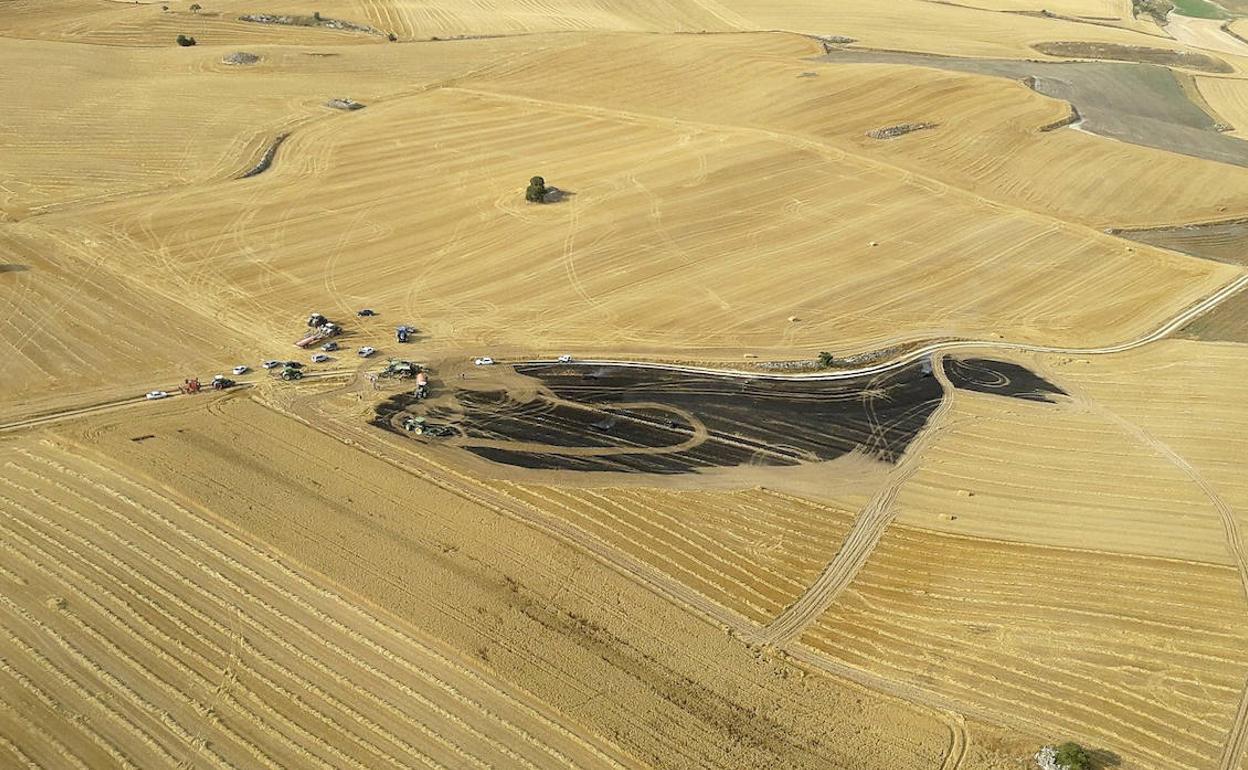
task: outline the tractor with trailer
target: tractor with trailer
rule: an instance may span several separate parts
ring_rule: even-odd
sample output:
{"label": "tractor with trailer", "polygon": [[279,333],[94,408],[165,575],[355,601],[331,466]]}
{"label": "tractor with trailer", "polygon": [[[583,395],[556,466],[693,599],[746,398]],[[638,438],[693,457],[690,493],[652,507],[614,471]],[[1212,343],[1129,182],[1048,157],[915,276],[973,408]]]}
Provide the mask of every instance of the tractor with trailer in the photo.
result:
{"label": "tractor with trailer", "polygon": [[306,348],[322,340],[339,335],[342,331],[340,326],[328,320],[322,313],[312,313],[307,320],[307,325],[310,330],[306,335],[294,343],[297,347]]}

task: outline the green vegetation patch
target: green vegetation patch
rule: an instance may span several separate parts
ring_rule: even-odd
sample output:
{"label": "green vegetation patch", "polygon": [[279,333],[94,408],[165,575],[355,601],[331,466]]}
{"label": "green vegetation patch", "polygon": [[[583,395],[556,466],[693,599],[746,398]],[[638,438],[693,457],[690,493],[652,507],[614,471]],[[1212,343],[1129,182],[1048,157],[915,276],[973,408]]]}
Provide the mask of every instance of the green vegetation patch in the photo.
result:
{"label": "green vegetation patch", "polygon": [[1224,19],[1229,17],[1227,13],[1218,6],[1206,0],[1171,0],[1175,7],[1175,12],[1190,17],[1212,19]]}

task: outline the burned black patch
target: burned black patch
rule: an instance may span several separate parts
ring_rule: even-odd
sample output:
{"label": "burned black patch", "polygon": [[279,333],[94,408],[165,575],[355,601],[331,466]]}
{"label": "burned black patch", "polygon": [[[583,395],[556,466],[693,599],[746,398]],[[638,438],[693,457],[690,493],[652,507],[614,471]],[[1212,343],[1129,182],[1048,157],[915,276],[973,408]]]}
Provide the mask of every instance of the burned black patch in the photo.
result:
{"label": "burned black patch", "polygon": [[[758,378],[682,372],[653,367],[560,364],[518,366],[516,371],[541,383],[532,396],[522,401],[503,391],[457,391],[455,408],[439,406],[422,413],[429,421],[450,422],[462,438],[452,443],[490,461],[531,469],[683,474],[712,468],[751,465],[784,466],[827,461],[855,451],[893,464],[923,427],[944,396],[939,382],[916,363],[881,375],[818,381]],[[374,423],[400,433],[404,396],[379,405]]]}
{"label": "burned black patch", "polygon": [[960,359],[954,358],[944,358],[944,370],[951,383],[959,389],[1038,402],[1056,403],[1054,396],[1066,396],[1066,392],[1037,374],[1018,364],[981,358]]}

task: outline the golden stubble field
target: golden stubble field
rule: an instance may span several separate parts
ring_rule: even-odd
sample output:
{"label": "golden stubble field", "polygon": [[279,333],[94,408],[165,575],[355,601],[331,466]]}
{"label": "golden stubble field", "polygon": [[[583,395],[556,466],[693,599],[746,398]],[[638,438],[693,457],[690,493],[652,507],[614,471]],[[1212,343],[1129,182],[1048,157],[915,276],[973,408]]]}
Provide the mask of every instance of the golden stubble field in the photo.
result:
{"label": "golden stubble field", "polygon": [[[918,66],[824,61],[825,44],[955,56],[1050,59],[1033,46],[1058,42],[1206,53],[1228,64],[1226,72],[1170,71],[1210,120],[1243,128],[1245,56],[1221,26],[1181,21],[1163,30],[1122,0],[849,3],[733,0],[369,1],[150,3],[11,0],[0,12],[0,240],[0,767],[591,767],[1017,770],[1045,743],[1080,741],[1102,767],[1242,770],[1248,734],[1245,364],[1242,344],[1164,339],[1190,317],[1235,297],[1244,269],[1120,239],[1105,231],[1248,218],[1248,168],[1099,136],[1069,124],[1072,107],[1021,82]],[[528,399],[539,389],[507,364],[560,354],[754,370],[759,362],[909,350],[933,344],[930,407],[891,463],[865,446],[820,462],[796,445],[752,446],[748,381],[732,428],[693,425],[689,442],[757,449],[747,464],[680,474],[525,470],[370,424],[378,405],[409,386],[364,377],[392,354],[431,364],[437,418],[468,425],[455,403],[462,389]],[[344,349],[298,384],[249,370],[235,391],[145,403],[142,392],[271,358],[308,357],[291,346],[311,310],[345,322]],[[971,357],[1017,367],[1061,392],[1043,400],[1011,393],[1008,377],[975,390],[945,367]],[[359,30],[239,21],[241,13],[312,14],[361,25]],[[550,206],[525,204],[522,187],[536,173],[568,194]],[[860,394],[874,441],[900,430],[873,417],[883,393],[871,379]],[[521,411],[536,436],[553,436],[549,414]],[[580,437],[593,447],[613,438],[609,419]],[[392,342],[396,323],[418,327],[414,344]],[[325,107],[338,96],[367,105],[351,113]],[[492,370],[466,363],[486,353],[503,361]],[[240,50],[260,57],[253,65],[222,62]],[[711,425],[710,405],[679,412]],[[926,126],[883,139],[880,129]]]}

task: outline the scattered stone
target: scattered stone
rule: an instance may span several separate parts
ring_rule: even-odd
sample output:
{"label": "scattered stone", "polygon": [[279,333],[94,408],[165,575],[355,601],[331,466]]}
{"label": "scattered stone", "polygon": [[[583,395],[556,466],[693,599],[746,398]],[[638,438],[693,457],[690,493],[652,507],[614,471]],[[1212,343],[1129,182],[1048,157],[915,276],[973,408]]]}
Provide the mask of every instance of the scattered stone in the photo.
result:
{"label": "scattered stone", "polygon": [[63,597],[57,596],[53,596],[48,598],[46,605],[49,609],[58,610],[64,610],[67,606],[67,600]]}
{"label": "scattered stone", "polygon": [[789,316],[788,319],[789,322],[794,323],[798,322],[800,320],[799,317],[795,316]]}
{"label": "scattered stone", "polygon": [[761,369],[775,371],[811,371],[818,370],[820,367],[817,361],[801,360],[803,361],[782,361],[762,362],[757,366]]}
{"label": "scattered stone", "polygon": [[239,21],[283,25],[319,27],[343,31],[382,35],[380,31],[370,26],[342,20],[311,16],[284,15],[257,13],[259,14],[246,14],[239,17]]}
{"label": "scattered stone", "polygon": [[963,497],[967,498],[976,496],[974,492],[966,489],[958,489],[956,493],[958,497]]}
{"label": "scattered stone", "polygon": [[227,55],[222,58],[222,63],[229,65],[250,65],[258,63],[262,57],[252,53],[239,51]]}
{"label": "scattered stone", "polygon": [[866,133],[868,137],[879,140],[884,140],[893,139],[913,132],[918,131],[936,128],[939,124],[924,122],[918,123],[908,123],[875,129]]}
{"label": "scattered stone", "polygon": [[353,111],[363,109],[365,105],[348,98],[333,98],[326,102],[325,106],[334,109],[349,111]]}

